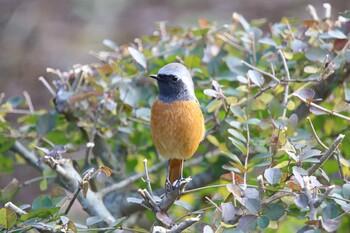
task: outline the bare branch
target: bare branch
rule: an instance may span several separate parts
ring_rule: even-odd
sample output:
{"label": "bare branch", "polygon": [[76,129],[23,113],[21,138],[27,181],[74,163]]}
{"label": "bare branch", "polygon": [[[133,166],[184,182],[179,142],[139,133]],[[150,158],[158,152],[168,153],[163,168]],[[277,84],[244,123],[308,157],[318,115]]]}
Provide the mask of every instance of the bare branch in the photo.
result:
{"label": "bare branch", "polygon": [[320,139],[317,134],[310,118],[311,117],[307,117],[307,119],[309,123],[313,133],[317,141],[324,149],[328,150],[328,148]]}
{"label": "bare branch", "polygon": [[288,66],[286,61],[285,56],[281,49],[279,49],[278,52],[280,55],[282,59],[284,67],[286,74],[286,79],[288,82],[284,84],[284,91],[283,98],[283,102],[282,104],[284,108],[283,109],[282,118],[286,117],[287,107],[288,100],[289,86],[290,75]]}
{"label": "bare branch", "polygon": [[340,134],[335,140],[333,143],[329,148],[322,156],[320,159],[319,163],[315,163],[307,170],[308,174],[308,176],[310,176],[314,174],[318,168],[319,168],[325,163],[338,147],[346,135]]}

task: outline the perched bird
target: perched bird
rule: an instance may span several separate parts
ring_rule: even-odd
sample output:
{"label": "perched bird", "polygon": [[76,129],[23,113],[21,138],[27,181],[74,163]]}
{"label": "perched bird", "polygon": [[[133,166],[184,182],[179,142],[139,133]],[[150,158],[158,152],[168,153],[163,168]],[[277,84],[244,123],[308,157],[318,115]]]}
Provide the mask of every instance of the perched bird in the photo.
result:
{"label": "perched bird", "polygon": [[173,187],[174,182],[182,180],[183,161],[193,156],[205,134],[204,121],[203,115],[194,92],[194,86],[190,72],[185,66],[179,63],[171,63],[166,65],[159,70],[157,75],[151,75],[150,77],[156,79],[159,87],[159,94],[152,106],[151,113],[151,135],[156,149],[159,155],[166,159],[169,159],[169,165],[166,185]]}

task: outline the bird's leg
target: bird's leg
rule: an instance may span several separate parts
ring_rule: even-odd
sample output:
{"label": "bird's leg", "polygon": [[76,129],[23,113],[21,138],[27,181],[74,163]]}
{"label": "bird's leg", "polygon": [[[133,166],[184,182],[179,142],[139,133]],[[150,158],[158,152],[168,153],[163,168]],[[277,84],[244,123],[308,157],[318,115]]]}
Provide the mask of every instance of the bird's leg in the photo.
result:
{"label": "bird's leg", "polygon": [[187,180],[183,178],[183,171],[184,161],[182,161],[181,166],[181,172],[179,177],[175,184],[175,185],[172,186],[173,190],[178,189],[179,191],[179,193],[180,195],[183,190],[181,188],[186,181]]}
{"label": "bird's leg", "polygon": [[166,178],[165,185],[165,195],[172,190],[172,185],[169,178],[170,164],[170,159],[168,162],[168,169],[167,174],[168,174]]}

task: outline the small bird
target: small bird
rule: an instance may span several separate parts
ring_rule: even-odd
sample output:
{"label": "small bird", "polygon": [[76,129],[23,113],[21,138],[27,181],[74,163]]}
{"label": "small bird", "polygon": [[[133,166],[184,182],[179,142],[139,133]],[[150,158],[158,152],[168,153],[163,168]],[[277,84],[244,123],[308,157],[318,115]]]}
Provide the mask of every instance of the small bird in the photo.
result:
{"label": "small bird", "polygon": [[203,115],[198,101],[195,95],[194,86],[190,72],[185,66],[179,63],[171,63],[166,65],[159,70],[157,75],[150,75],[150,77],[156,79],[159,87],[159,94],[152,106],[150,123],[151,127],[151,135],[156,149],[159,155],[166,159],[169,159],[169,165],[166,183],[166,187],[173,187],[175,181],[181,181],[183,169],[183,161],[193,156],[204,136],[205,132]]}

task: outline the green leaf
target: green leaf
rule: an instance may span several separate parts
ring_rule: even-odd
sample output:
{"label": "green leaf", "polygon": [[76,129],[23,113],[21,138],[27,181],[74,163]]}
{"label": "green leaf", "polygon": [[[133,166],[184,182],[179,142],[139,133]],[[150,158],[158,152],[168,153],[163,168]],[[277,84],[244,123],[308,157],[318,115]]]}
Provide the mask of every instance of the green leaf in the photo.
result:
{"label": "green leaf", "polygon": [[269,219],[269,220],[273,221],[277,221],[278,220],[283,216],[285,212],[284,207],[280,205],[275,203],[272,203],[268,205],[264,212],[265,212],[265,214]]}
{"label": "green leaf", "polygon": [[132,47],[128,47],[128,50],[130,54],[136,62],[140,65],[145,69],[147,68],[147,66],[146,57],[140,52],[134,48]]}
{"label": "green leaf", "polygon": [[252,82],[259,87],[263,87],[262,86],[264,83],[264,79],[261,73],[258,72],[254,70],[249,70],[247,74],[249,78],[251,81]]}
{"label": "green leaf", "polygon": [[243,134],[232,128],[228,129],[228,131],[232,136],[245,143],[246,143],[247,140],[246,139]]}
{"label": "green leaf", "polygon": [[191,69],[195,67],[199,67],[201,62],[201,60],[198,56],[192,55],[185,57],[184,61],[184,65],[188,68]]}
{"label": "green leaf", "polygon": [[238,141],[235,139],[231,137],[228,137],[235,146],[236,146],[245,156],[247,152],[247,148],[246,147],[242,142]]}
{"label": "green leaf", "polygon": [[23,98],[20,96],[15,96],[10,98],[7,100],[7,104],[8,103],[13,107],[11,108],[16,108],[23,102]]}
{"label": "green leaf", "polygon": [[46,195],[42,195],[38,197],[33,201],[32,205],[32,209],[35,210],[46,208],[50,208],[54,206],[53,205],[50,197]]}
{"label": "green leaf", "polygon": [[123,222],[124,221],[128,218],[126,217],[122,217],[114,221],[111,225],[111,226],[116,228],[120,226]]}
{"label": "green leaf", "polygon": [[56,115],[48,113],[48,114],[41,115],[38,119],[36,123],[36,129],[38,133],[42,135],[46,135],[49,132],[55,127]]}
{"label": "green leaf", "polygon": [[249,212],[249,213],[254,214],[258,214],[260,212],[261,204],[259,200],[257,199],[247,198],[243,198],[243,203],[242,203],[244,206]]}
{"label": "green leaf", "polygon": [[215,146],[219,146],[219,144],[220,144],[218,140],[215,136],[211,135],[207,135],[206,137],[209,142]]}
{"label": "green leaf", "polygon": [[324,62],[326,57],[327,53],[326,51],[320,48],[311,47],[306,51],[305,55],[308,60],[313,61]]}
{"label": "green leaf", "polygon": [[1,208],[0,211],[0,227],[7,229],[7,230],[13,227],[15,224],[17,220],[17,215],[15,211],[10,208]]}
{"label": "green leaf", "polygon": [[40,219],[51,217],[55,214],[60,210],[60,207],[55,207],[53,208],[48,208],[38,209],[30,212],[30,213],[22,215],[20,218],[21,220],[25,221],[29,219],[36,218],[42,218]]}
{"label": "green leaf", "polygon": [[264,229],[267,228],[270,222],[269,218],[266,216],[260,216],[257,220],[257,224],[260,228]]}
{"label": "green leaf", "polygon": [[265,170],[264,175],[264,176],[269,183],[271,184],[275,184],[279,183],[280,179],[281,179],[282,175],[283,174],[281,170],[277,168],[269,168]]}
{"label": "green leaf", "polygon": [[339,209],[337,205],[333,203],[330,203],[326,205],[322,210],[322,215],[323,219],[332,219],[336,218],[339,214]]}

